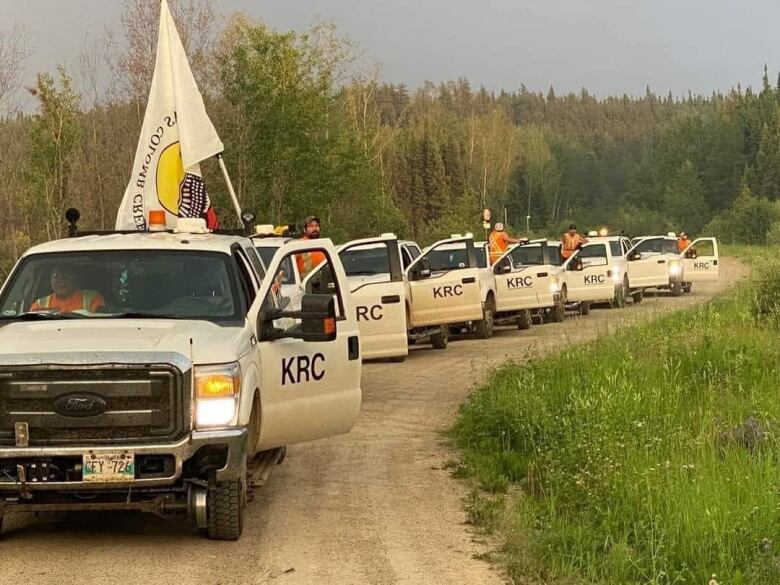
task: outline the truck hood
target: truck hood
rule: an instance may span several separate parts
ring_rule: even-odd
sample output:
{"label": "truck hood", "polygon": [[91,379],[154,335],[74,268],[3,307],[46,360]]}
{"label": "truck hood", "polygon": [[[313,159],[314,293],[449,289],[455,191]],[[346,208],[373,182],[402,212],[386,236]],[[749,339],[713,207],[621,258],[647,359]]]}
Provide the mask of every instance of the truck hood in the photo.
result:
{"label": "truck hood", "polygon": [[59,354],[78,353],[89,357],[90,361],[100,360],[100,354],[109,353],[115,356],[122,353],[159,352],[176,352],[198,364],[226,363],[235,361],[250,348],[250,328],[241,325],[221,326],[211,322],[198,320],[131,319],[125,320],[74,319],[39,322],[16,322],[0,327],[0,354],[6,362],[16,356],[28,360],[36,354]]}

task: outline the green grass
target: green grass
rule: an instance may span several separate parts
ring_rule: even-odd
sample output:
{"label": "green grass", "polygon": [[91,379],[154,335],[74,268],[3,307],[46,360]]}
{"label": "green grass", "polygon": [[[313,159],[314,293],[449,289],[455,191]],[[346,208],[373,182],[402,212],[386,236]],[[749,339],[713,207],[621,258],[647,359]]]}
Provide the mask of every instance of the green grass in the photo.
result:
{"label": "green grass", "polygon": [[[470,478],[478,488],[468,502],[470,521],[497,535],[502,544],[498,557],[516,583],[707,583],[715,574],[718,584],[780,584],[780,446],[777,435],[780,423],[780,346],[777,327],[756,322],[756,286],[749,282],[728,295],[697,308],[679,312],[549,358],[522,365],[509,364],[497,370],[487,385],[475,392],[461,410],[452,435],[462,454],[458,474]],[[774,266],[775,281],[780,292],[780,267]],[[743,253],[759,260],[760,255],[748,250]]]}

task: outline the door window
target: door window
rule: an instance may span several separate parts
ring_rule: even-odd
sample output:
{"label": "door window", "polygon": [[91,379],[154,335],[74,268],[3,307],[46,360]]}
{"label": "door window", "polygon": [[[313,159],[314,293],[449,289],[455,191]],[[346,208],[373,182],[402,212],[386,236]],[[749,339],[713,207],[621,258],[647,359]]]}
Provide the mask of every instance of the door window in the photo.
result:
{"label": "door window", "polygon": [[603,244],[594,244],[592,245],[588,245],[581,248],[578,258],[582,260],[584,266],[591,266],[608,265],[606,246]]}
{"label": "door window", "polygon": [[649,254],[658,254],[662,253],[662,239],[655,238],[641,241],[636,247],[635,251],[640,253],[644,255]]}
{"label": "door window", "polygon": [[666,239],[663,240],[662,249],[664,254],[679,254],[679,245],[677,241],[673,240]]}

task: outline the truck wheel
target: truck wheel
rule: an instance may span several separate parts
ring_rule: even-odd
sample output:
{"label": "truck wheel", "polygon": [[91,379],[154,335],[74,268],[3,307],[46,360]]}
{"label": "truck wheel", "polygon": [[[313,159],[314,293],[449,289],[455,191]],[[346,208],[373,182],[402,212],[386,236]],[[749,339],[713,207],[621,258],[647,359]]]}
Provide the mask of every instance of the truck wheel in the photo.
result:
{"label": "truck wheel", "polygon": [[623,286],[621,286],[615,290],[614,296],[610,304],[612,308],[625,308],[626,300]]}
{"label": "truck wheel", "polygon": [[638,304],[642,302],[643,298],[643,291],[641,290],[637,290],[639,291],[636,291],[631,294],[633,301],[634,304]]}
{"label": "truck wheel", "polygon": [[487,300],[483,309],[483,318],[475,324],[475,330],[476,334],[479,339],[489,339],[492,335],[493,329],[494,307],[494,302],[490,296]]}
{"label": "truck wheel", "polygon": [[680,295],[682,291],[682,283],[678,281],[677,282],[673,282],[671,286],[671,295],[675,297],[680,296]]}
{"label": "truck wheel", "polygon": [[532,316],[530,310],[522,310],[519,314],[517,320],[517,325],[518,329],[522,330],[526,330],[531,328],[532,324]]}
{"label": "truck wheel", "polygon": [[581,315],[585,316],[590,314],[591,304],[591,302],[587,301],[589,302],[581,302],[580,305],[579,309],[580,315]]}
{"label": "truck wheel", "polygon": [[449,327],[446,325],[442,325],[437,333],[431,335],[430,338],[431,344],[434,349],[441,350],[446,349],[448,344],[449,332]]}
{"label": "truck wheel", "polygon": [[208,525],[208,538],[216,540],[238,540],[243,532],[246,501],[246,496],[242,480],[235,480],[220,482],[213,480],[209,482],[207,511]]}
{"label": "truck wheel", "polygon": [[564,287],[562,295],[558,301],[550,311],[551,319],[554,322],[559,323],[564,321],[565,317],[565,293],[566,291]]}

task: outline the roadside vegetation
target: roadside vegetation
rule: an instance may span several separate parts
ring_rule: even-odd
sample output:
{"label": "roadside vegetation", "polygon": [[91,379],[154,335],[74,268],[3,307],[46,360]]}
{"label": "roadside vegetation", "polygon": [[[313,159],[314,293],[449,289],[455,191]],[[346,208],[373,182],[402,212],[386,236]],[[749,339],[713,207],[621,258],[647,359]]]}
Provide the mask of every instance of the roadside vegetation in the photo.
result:
{"label": "roadside vegetation", "polygon": [[[476,488],[469,503],[470,520],[498,538],[500,545],[495,555],[515,583],[682,583],[755,584],[780,583],[780,394],[778,388],[780,313],[780,264],[759,262],[750,281],[710,303],[629,328],[604,339],[522,365],[510,364],[497,370],[484,388],[477,389],[463,407],[452,434],[462,453],[459,474],[472,479]],[[742,247],[739,253],[748,260],[764,256],[764,252]]]}

